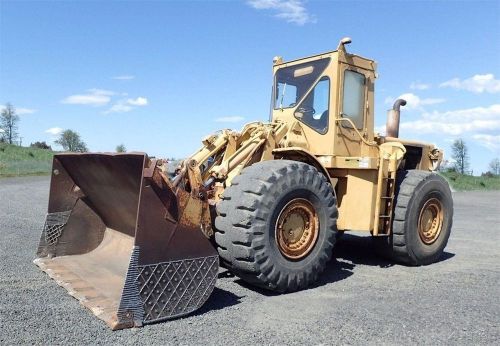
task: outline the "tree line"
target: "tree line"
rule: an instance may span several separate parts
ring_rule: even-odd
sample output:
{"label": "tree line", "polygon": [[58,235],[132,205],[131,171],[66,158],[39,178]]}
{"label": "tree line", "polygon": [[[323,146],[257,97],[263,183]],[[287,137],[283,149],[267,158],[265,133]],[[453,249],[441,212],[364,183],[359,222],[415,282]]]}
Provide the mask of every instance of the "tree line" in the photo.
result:
{"label": "tree line", "polygon": [[[451,167],[445,167],[445,169],[454,171],[463,175],[471,175],[471,171],[469,171],[470,165],[470,160],[468,148],[464,140],[462,139],[458,139],[453,142],[451,147],[452,151],[452,159],[455,161]],[[489,165],[489,171],[482,174],[487,175],[500,175],[500,158],[494,158]]]}
{"label": "tree line", "polygon": [[[19,115],[16,112],[15,108],[11,103],[7,103],[0,113],[0,142],[11,144],[17,144],[17,140],[19,139],[18,126],[20,119]],[[59,145],[66,151],[75,152],[87,152],[88,150],[86,143],[82,139],[80,135],[75,131],[67,129],[60,133],[58,139],[53,142]],[[36,141],[29,146],[44,149],[53,149],[44,141]],[[122,144],[120,144],[114,149],[118,152],[126,152],[126,147]]]}
{"label": "tree line", "polygon": [[[18,130],[18,124],[20,120],[12,104],[7,103],[1,112],[0,121],[0,142],[5,142],[13,145],[19,137]],[[452,145],[452,157],[454,161],[452,167],[444,167],[445,170],[452,170],[462,174],[470,174],[469,168],[470,164],[469,160],[468,147],[463,139],[456,139]],[[68,129],[60,133],[58,139],[54,141],[66,151],[75,152],[88,152],[87,146],[78,133],[72,130]],[[494,158],[489,165],[489,171],[485,174],[500,175],[500,158]],[[35,142],[30,146],[46,149],[51,149],[50,145],[43,142]],[[126,148],[123,144],[119,144],[115,149],[116,152],[126,152]]]}

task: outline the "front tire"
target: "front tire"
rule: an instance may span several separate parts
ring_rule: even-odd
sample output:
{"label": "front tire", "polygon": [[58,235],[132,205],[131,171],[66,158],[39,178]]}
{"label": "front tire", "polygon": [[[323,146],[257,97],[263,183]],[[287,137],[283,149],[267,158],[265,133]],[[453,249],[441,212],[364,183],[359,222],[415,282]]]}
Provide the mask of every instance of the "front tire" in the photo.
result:
{"label": "front tire", "polygon": [[217,205],[218,215],[215,222],[216,228],[215,239],[222,262],[232,271],[244,280],[254,285],[279,292],[288,292],[303,289],[315,282],[331,257],[336,233],[337,207],[333,189],[325,177],[312,166],[305,163],[286,160],[276,160],[257,163],[242,170],[241,174],[233,179],[232,185],[224,191],[222,200]]}

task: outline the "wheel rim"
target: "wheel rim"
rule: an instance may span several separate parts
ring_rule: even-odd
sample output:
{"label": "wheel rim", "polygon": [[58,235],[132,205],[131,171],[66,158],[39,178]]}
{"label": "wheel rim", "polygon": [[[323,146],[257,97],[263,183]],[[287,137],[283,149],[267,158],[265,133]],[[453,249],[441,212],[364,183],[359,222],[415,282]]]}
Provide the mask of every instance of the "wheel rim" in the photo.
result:
{"label": "wheel rim", "polygon": [[438,199],[432,198],[427,201],[422,208],[420,214],[418,224],[418,229],[420,238],[422,242],[428,245],[434,243],[439,236],[442,228],[444,216],[442,204]]}
{"label": "wheel rim", "polygon": [[319,219],[314,207],[307,199],[297,198],[292,200],[284,206],[278,217],[275,230],[277,243],[280,252],[287,258],[296,260],[303,258],[309,254],[314,247],[319,233]]}

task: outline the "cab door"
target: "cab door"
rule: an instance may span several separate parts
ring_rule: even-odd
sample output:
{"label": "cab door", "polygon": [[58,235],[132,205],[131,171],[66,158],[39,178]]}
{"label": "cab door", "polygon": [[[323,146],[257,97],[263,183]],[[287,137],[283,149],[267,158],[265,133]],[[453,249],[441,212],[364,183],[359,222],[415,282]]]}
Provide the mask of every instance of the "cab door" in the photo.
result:
{"label": "cab door", "polygon": [[368,140],[369,131],[367,118],[368,110],[368,89],[372,72],[341,62],[339,72],[340,81],[339,98],[339,120],[336,127],[335,146],[335,156],[356,157],[362,156],[362,152],[363,142],[359,134]]}

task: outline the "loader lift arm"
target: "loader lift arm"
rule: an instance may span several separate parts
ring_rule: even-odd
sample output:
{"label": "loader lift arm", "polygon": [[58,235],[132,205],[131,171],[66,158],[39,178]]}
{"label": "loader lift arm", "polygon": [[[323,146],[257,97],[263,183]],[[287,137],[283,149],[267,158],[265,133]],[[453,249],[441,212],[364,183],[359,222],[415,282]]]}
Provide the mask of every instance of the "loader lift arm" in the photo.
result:
{"label": "loader lift arm", "polygon": [[233,177],[239,174],[240,170],[253,162],[274,158],[273,150],[288,129],[284,123],[263,124],[259,122],[254,122],[246,125],[240,133],[228,130],[223,130],[218,133],[205,137],[202,141],[203,145],[200,149],[187,159],[182,162],[180,172],[173,180],[172,184],[174,188],[183,186],[193,197],[197,196],[203,200],[211,200],[212,205],[220,199],[219,195],[225,187],[229,186]]}

